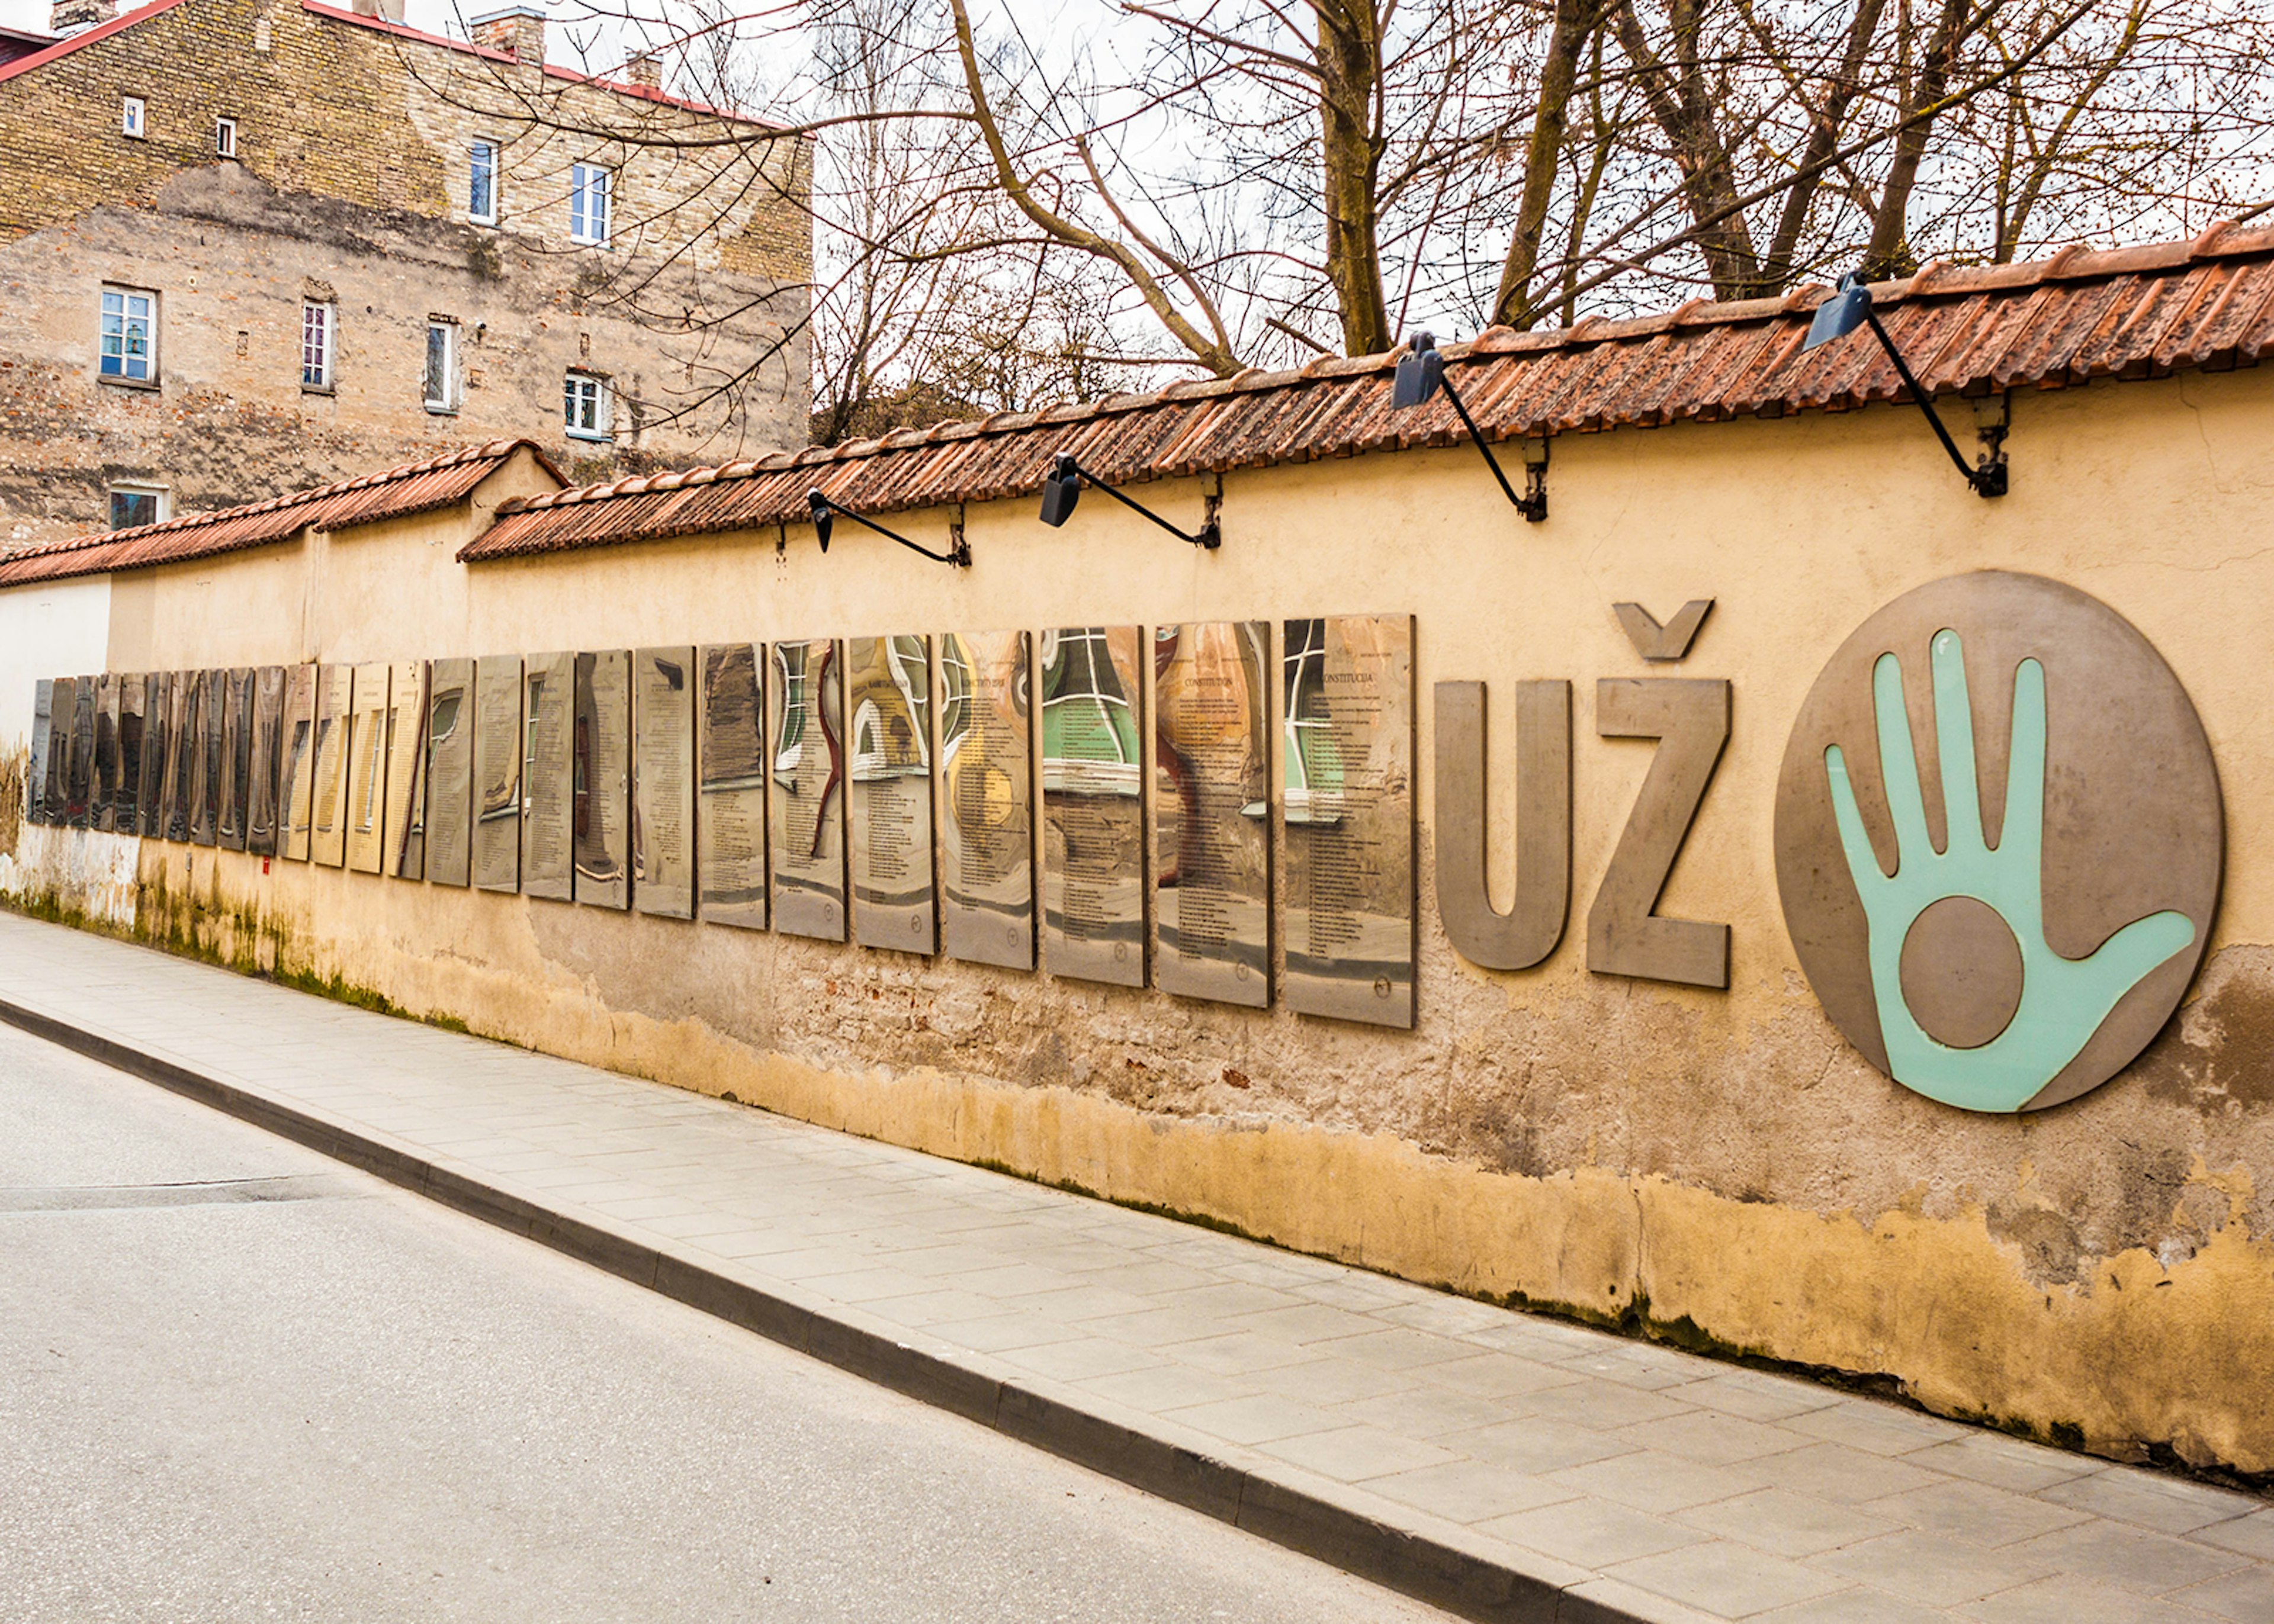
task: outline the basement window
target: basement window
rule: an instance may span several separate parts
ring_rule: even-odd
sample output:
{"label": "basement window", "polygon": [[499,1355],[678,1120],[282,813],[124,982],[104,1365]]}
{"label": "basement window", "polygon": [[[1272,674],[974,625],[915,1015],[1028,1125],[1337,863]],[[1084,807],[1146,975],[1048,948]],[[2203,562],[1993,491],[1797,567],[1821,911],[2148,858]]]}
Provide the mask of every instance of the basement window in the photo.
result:
{"label": "basement window", "polygon": [[237,155],[237,124],[234,118],[220,117],[215,120],[215,149],[217,158],[233,161]]}
{"label": "basement window", "polygon": [[157,294],[152,290],[107,287],[101,293],[99,372],[103,380],[128,384],[154,385],[157,375]]}
{"label": "basement window", "polygon": [[109,528],[117,530],[163,523],[169,515],[169,492],[160,486],[116,485],[109,488]]}
{"label": "basement window", "polygon": [[124,96],[122,102],[121,127],[122,134],[127,138],[139,139],[147,138],[147,103],[144,98],[138,96]]}
{"label": "basement window", "polygon": [[606,378],[576,371],[567,373],[564,384],[564,427],[569,438],[601,441],[610,440],[610,393]]}

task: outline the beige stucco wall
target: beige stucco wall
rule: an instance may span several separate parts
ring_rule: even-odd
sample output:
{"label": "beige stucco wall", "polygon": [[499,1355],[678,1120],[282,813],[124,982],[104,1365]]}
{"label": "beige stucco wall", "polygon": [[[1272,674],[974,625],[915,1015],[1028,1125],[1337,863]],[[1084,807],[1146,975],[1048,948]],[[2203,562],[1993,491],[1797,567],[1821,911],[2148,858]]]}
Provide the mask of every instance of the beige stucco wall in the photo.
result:
{"label": "beige stucco wall", "polygon": [[[1537,1302],[1797,1363],[1895,1379],[1923,1402],[2117,1454],[2274,1472],[2274,715],[2263,701],[2274,563],[2256,538],[2274,485],[2273,377],[2247,372],[2029,395],[2014,402],[2013,494],[1984,502],[1956,478],[1909,408],[1557,440],[1545,525],[1516,517],[1465,447],[1230,475],[1220,553],[1197,553],[1096,498],[1061,532],[1040,526],[1029,500],[970,509],[971,570],[953,573],[846,525],[825,558],[803,529],[608,549],[463,569],[449,557],[475,521],[448,515],[120,580],[111,645],[115,669],[444,656],[748,638],[1367,613],[1417,616],[1422,870],[1419,1025],[1410,1034],[595,910],[146,846],[139,931],[346,985],[503,1037],[912,1145],[1228,1222],[1289,1244],[1477,1293]],[[1770,814],[1788,729],[1824,660],[1867,614],[1913,585],[1984,567],[2047,574],[2098,597],[2140,627],[2186,683],[2210,733],[2226,794],[2229,874],[2209,962],[2182,1014],[2127,1073],[2074,1104],[2015,1119],[1948,1110],[1888,1082],[1838,1038],[1802,979],[1777,906]],[[1574,873],[1570,928],[1536,970],[1487,974],[1448,948],[1432,904],[1429,685],[1471,678],[1492,684],[1494,867],[1502,905],[1512,882],[1510,683],[1546,676],[1574,682]],[[1594,735],[1594,680],[1650,673],[1731,680],[1732,738],[1658,911],[1731,926],[1731,988],[1722,993],[1589,973],[1584,920],[1654,747]],[[1634,598],[1662,615],[1704,596],[1717,605],[1681,665],[1646,667],[1618,629],[1611,604]],[[1175,516],[1198,518],[1199,485],[1172,481],[1143,492]],[[937,513],[905,515],[909,534],[939,538]]]}

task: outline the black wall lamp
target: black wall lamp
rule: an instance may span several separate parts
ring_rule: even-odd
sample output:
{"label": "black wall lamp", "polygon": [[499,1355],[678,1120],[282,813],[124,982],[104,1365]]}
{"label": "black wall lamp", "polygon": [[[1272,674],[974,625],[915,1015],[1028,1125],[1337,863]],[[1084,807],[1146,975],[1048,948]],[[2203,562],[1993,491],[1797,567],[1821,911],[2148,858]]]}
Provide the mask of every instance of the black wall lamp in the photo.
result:
{"label": "black wall lamp", "polygon": [[840,515],[930,559],[968,568],[972,562],[969,546],[960,523],[951,528],[952,545],[948,553],[935,552],[837,503],[817,488],[809,491],[808,504],[822,552],[826,554],[831,538],[834,515]]}
{"label": "black wall lamp", "polygon": [[1206,520],[1198,532],[1187,533],[1081,467],[1073,454],[1060,453],[1056,455],[1043,487],[1040,515],[1042,522],[1055,528],[1063,526],[1075,509],[1082,483],[1088,483],[1182,540],[1208,551],[1221,546],[1220,525],[1216,511],[1216,499],[1211,495]]}
{"label": "black wall lamp", "polygon": [[1803,348],[1804,352],[1852,333],[1859,326],[1868,326],[1951,459],[1977,494],[1986,499],[2007,493],[2009,475],[2002,450],[2003,420],[1992,428],[1985,424],[1984,437],[1992,442],[1981,464],[1970,467],[1874,312],[1872,296],[1859,272],[1843,277],[1835,294],[1818,306]]}
{"label": "black wall lamp", "polygon": [[1428,331],[1417,331],[1409,337],[1407,352],[1397,364],[1393,389],[1393,407],[1403,410],[1421,405],[1442,389],[1449,400],[1510,501],[1530,523],[1541,523],[1548,516],[1545,483],[1547,451],[1545,439],[1528,439],[1525,443],[1527,484],[1526,493],[1519,498],[1443,368],[1443,359]]}

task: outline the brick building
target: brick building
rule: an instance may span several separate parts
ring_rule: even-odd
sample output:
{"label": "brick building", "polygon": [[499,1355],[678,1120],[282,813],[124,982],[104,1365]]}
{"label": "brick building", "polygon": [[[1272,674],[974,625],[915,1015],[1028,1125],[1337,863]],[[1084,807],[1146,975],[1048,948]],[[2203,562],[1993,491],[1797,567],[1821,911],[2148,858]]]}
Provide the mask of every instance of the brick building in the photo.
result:
{"label": "brick building", "polygon": [[808,409],[809,155],[802,138],[664,94],[651,62],[608,80],[544,64],[544,16],[524,6],[476,21],[471,43],[416,32],[388,15],[300,0],[161,0],[114,18],[106,0],[62,0],[53,19],[60,38],[0,40],[0,549],[252,500],[503,436],[535,439],[579,478],[729,459],[803,443]]}

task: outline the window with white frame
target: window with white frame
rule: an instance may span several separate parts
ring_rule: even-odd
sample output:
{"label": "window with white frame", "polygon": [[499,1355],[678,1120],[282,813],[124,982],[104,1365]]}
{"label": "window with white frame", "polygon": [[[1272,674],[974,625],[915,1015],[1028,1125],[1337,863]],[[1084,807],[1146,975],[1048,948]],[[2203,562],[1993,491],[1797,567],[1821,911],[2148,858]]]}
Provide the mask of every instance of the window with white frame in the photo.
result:
{"label": "window with white frame", "polygon": [[469,217],[477,223],[495,224],[499,214],[498,177],[499,145],[491,139],[481,139],[472,141],[469,148]]}
{"label": "window with white frame", "polygon": [[610,438],[610,391],[606,378],[576,371],[567,373],[564,387],[564,426],[570,438],[601,440]]}
{"label": "window with white frame", "polygon": [[234,160],[237,154],[237,124],[233,117],[218,117],[215,122],[215,147],[216,157],[226,160]]}
{"label": "window with white frame", "polygon": [[107,380],[132,383],[154,383],[157,379],[157,296],[154,291],[123,288],[103,288],[100,298],[100,376]]}
{"label": "window with white frame", "polygon": [[144,139],[147,135],[147,103],[143,97],[129,95],[122,99],[121,130],[124,136],[132,139]]}
{"label": "window with white frame", "polygon": [[328,303],[310,302],[304,304],[300,350],[303,388],[329,391],[334,386],[336,339],[335,307]]}
{"label": "window with white frame", "polygon": [[457,373],[458,324],[453,320],[430,318],[428,322],[423,387],[425,406],[431,412],[453,412],[458,408]]}
{"label": "window with white frame", "polygon": [[583,162],[572,165],[570,210],[572,240],[580,244],[602,244],[608,240],[612,172],[604,167]]}
{"label": "window with white frame", "polygon": [[169,516],[169,492],[162,486],[116,485],[108,488],[109,529],[121,530],[162,523]]}

